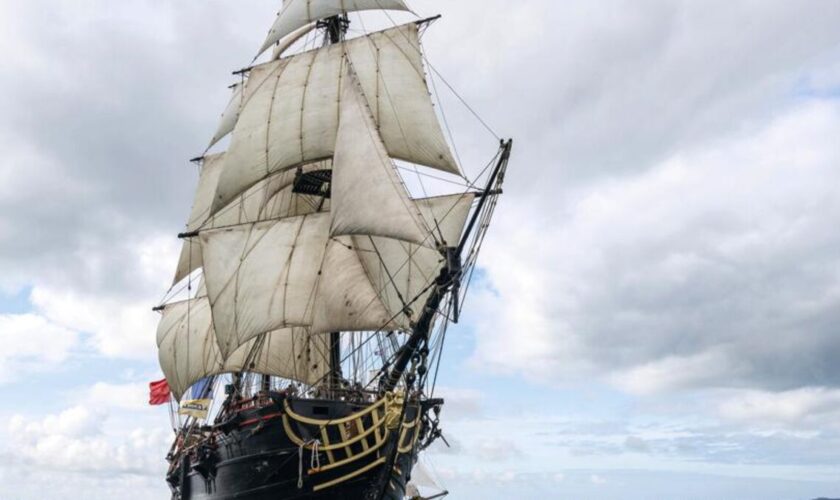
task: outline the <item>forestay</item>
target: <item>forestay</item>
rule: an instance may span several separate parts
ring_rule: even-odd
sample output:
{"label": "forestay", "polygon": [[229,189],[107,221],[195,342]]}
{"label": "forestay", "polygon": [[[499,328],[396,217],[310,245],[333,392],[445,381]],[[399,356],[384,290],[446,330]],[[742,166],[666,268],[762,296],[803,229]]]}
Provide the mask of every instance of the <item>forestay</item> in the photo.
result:
{"label": "forestay", "polygon": [[350,12],[378,9],[397,10],[409,11],[403,0],[286,0],[267,36],[266,40],[259,51],[258,56],[283,38],[299,28],[309,23],[326,18]]}
{"label": "forestay", "polygon": [[460,173],[438,122],[425,80],[417,26],[413,23],[253,67],[244,90],[244,103],[234,131],[213,204],[212,212],[219,210],[255,183],[273,173],[333,156],[339,123],[341,81],[346,70],[345,57],[352,63],[389,156],[456,174]]}

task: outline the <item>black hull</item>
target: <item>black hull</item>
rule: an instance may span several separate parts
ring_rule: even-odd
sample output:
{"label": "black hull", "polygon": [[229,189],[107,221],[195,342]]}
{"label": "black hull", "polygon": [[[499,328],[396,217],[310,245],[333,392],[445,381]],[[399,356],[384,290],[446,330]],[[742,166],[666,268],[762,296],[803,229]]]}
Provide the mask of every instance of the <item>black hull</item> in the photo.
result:
{"label": "black hull", "polygon": [[[296,477],[283,479],[282,473],[274,474],[265,472],[276,466],[278,470],[282,470],[282,463],[290,458],[278,453],[261,456],[246,456],[234,463],[221,464],[216,477],[206,481],[200,473],[190,472],[183,495],[173,497],[185,500],[268,500],[291,499],[334,500],[359,500],[367,498],[376,491],[384,466],[380,466],[345,483],[323,492],[313,492],[310,487],[298,488]],[[395,471],[378,500],[404,500],[406,484],[410,478],[408,474],[398,476]],[[413,460],[406,456],[401,456],[396,465],[403,470],[409,470],[414,465]],[[297,454],[290,459],[294,464],[293,475],[297,476]]]}
{"label": "black hull", "polygon": [[[406,405],[403,421],[417,421],[416,430],[397,430],[381,440],[378,449],[373,435],[337,450],[316,452],[306,445],[319,434],[319,440],[336,445],[349,442],[347,433],[330,429],[326,436],[319,433],[319,427],[302,424],[290,419],[286,410],[293,406],[295,414],[324,421],[339,419],[365,410],[365,406],[336,401],[302,400],[286,401],[275,399],[270,405],[240,411],[233,419],[211,430],[205,430],[203,438],[190,448],[189,452],[173,458],[168,480],[175,500],[270,500],[286,499],[339,500],[404,500],[406,486],[417,456],[417,445],[423,432],[422,417],[425,412],[420,405]],[[370,414],[365,422],[373,424],[374,420]]]}

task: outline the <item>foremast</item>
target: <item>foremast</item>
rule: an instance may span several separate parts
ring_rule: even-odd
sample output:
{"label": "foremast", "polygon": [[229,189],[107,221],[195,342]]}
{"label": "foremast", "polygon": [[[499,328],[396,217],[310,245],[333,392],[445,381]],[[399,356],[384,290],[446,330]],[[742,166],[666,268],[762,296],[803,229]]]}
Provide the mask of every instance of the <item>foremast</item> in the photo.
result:
{"label": "foremast", "polygon": [[[435,320],[441,313],[442,303],[447,297],[451,297],[453,318],[443,317],[443,321],[458,320],[461,282],[464,276],[463,257],[464,250],[471,244],[468,258],[474,263],[498,197],[502,191],[502,186],[513,143],[512,139],[500,140],[500,149],[497,162],[488,179],[484,190],[479,197],[479,202],[457,246],[441,246],[440,251],[445,262],[434,282],[433,289],[423,307],[423,312],[413,327],[410,337],[396,354],[392,368],[380,379],[379,394],[384,397],[396,390],[403,379],[406,397],[400,421],[405,413],[406,405],[419,376],[421,389],[428,373],[427,360],[430,352],[429,345],[430,336]],[[368,499],[381,500],[385,497],[391,469],[395,466],[400,451],[399,442],[390,449],[378,483],[370,489]],[[419,445],[421,449],[427,447],[435,440],[442,437],[436,417],[431,423],[425,442]],[[432,400],[432,406],[437,413],[440,401]],[[416,391],[418,401],[422,391]],[[406,372],[412,362],[411,372]],[[484,209],[489,203],[490,209]],[[447,496],[445,491],[441,496]]]}
{"label": "foremast", "polygon": [[[423,307],[421,316],[414,325],[410,337],[398,352],[392,367],[380,385],[380,394],[393,391],[403,377],[410,361],[420,361],[417,356],[424,358],[428,353],[428,341],[433,323],[440,311],[442,301],[451,293],[455,314],[454,318],[457,322],[459,294],[462,277],[463,252],[473,237],[473,233],[477,222],[484,213],[484,209],[488,200],[501,194],[501,189],[504,179],[504,175],[510,156],[513,140],[501,140],[499,157],[488,180],[484,191],[479,198],[479,202],[458,245],[454,247],[442,247],[440,251],[444,259],[445,263],[434,283],[434,288]],[[425,367],[422,372],[421,376],[425,374]],[[406,382],[411,385],[413,380]],[[485,227],[478,230],[486,230]]]}

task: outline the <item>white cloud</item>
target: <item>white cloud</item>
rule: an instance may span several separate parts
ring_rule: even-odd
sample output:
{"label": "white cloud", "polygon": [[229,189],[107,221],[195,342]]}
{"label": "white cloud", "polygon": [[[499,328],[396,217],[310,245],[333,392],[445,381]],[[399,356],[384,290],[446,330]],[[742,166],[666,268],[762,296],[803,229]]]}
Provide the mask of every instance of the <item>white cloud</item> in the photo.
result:
{"label": "white cloud", "polygon": [[592,484],[600,485],[605,484],[607,483],[607,479],[600,475],[596,474],[592,474],[589,479]]}
{"label": "white cloud", "polygon": [[[735,391],[719,403],[717,409],[719,414],[724,418],[751,423],[784,423],[800,428],[816,422],[835,424],[840,416],[840,390],[821,387],[807,387],[788,391],[774,392],[754,390]],[[831,427],[840,428],[836,424]]]}
{"label": "white cloud", "polygon": [[113,357],[148,357],[154,355],[154,341],[153,334],[158,320],[148,303],[129,303],[110,297],[96,297],[95,295],[81,294],[71,289],[58,290],[45,287],[35,287],[32,292],[32,302],[40,312],[54,321],[67,327],[93,335],[93,346],[102,354]]}
{"label": "white cloud", "polygon": [[148,409],[148,399],[149,387],[147,383],[143,382],[137,383],[115,384],[101,382],[97,382],[87,390],[81,397],[77,396],[87,407],[96,408],[108,407],[131,411],[140,411]]}
{"label": "white cloud", "polygon": [[0,315],[0,343],[3,347],[0,351],[0,383],[13,381],[17,378],[28,373],[53,369],[69,357],[73,350],[79,347],[79,335],[75,332],[51,322],[44,317],[33,314],[22,314],[18,315]]}
{"label": "white cloud", "polygon": [[133,428],[118,436],[107,436],[102,430],[108,414],[95,412],[83,407],[73,407],[58,414],[34,420],[18,415],[11,419],[8,430],[11,448],[23,460],[34,466],[70,472],[91,472],[125,474],[161,474],[161,454],[171,436],[164,426],[154,429]]}
{"label": "white cloud", "polygon": [[46,474],[44,469],[30,468],[20,462],[10,460],[0,468],[0,497],[18,500],[32,500],[77,498],[81,495],[87,500],[110,500],[125,497],[127,491],[131,492],[131,500],[159,500],[170,495],[169,488],[158,478],[154,477],[130,475],[94,474],[84,475],[76,473],[51,470]]}
{"label": "white cloud", "polygon": [[94,436],[101,433],[100,425],[104,415],[82,406],[74,406],[54,415],[48,415],[39,420],[29,420],[20,415],[12,416],[9,426],[10,433],[21,438],[25,436],[39,436],[56,435],[71,438],[81,438]]}
{"label": "white cloud", "polygon": [[498,475],[496,479],[498,483],[509,483],[513,482],[517,480],[518,474],[513,471],[507,470]]}
{"label": "white cloud", "polygon": [[607,378],[614,384],[627,392],[640,395],[648,395],[660,392],[690,387],[698,387],[707,384],[717,384],[722,378],[735,378],[744,374],[745,368],[738,366],[739,360],[733,358],[732,354],[722,349],[717,349],[683,357],[669,356],[621,371],[612,374]]}
{"label": "white cloud", "polygon": [[840,384],[840,373],[832,355],[840,349],[840,341],[834,333],[840,289],[840,235],[834,226],[840,215],[836,187],[840,182],[840,152],[834,144],[840,133],[840,106],[832,101],[812,101],[790,109],[767,126],[675,156],[643,174],[597,183],[568,193],[554,212],[535,216],[535,206],[503,204],[483,259],[493,291],[479,295],[476,361],[483,366],[519,371],[539,380],[590,373],[601,374],[629,391],[644,393],[681,387],[753,384],[775,387],[810,385],[816,377],[824,383]]}
{"label": "white cloud", "polygon": [[523,454],[518,443],[512,440],[497,436],[483,439],[473,444],[469,449],[470,452],[479,458],[482,462],[486,461],[501,462],[511,460]]}
{"label": "white cloud", "polygon": [[6,453],[14,453],[16,465],[69,474],[77,474],[83,477],[100,475],[123,476],[153,476],[162,483],[165,470],[164,457],[172,438],[165,414],[146,405],[146,394],[141,383],[113,384],[99,382],[89,387],[76,388],[72,391],[74,404],[58,412],[38,415],[20,413],[11,415],[6,424],[4,441]]}
{"label": "white cloud", "polygon": [[472,418],[480,414],[482,410],[482,403],[484,396],[482,392],[472,389],[468,389],[446,386],[440,386],[436,388],[435,397],[440,397],[445,400],[444,409],[446,419]]}
{"label": "white cloud", "polygon": [[49,491],[52,498],[66,498],[81,493],[93,499],[123,498],[127,487],[134,498],[151,500],[164,497],[168,491],[164,481],[166,466],[165,455],[173,437],[165,409],[147,406],[147,385],[142,382],[111,383],[99,382],[89,386],[73,387],[61,395],[52,394],[47,405],[70,401],[67,406],[57,411],[39,412],[24,406],[7,409],[2,415],[4,423],[0,428],[0,498],[44,499],[44,491]]}
{"label": "white cloud", "polygon": [[[520,3],[415,1],[411,5],[423,14],[445,13],[423,40],[431,60],[499,132],[517,140],[503,200],[482,261],[491,285],[470,297],[466,312],[479,327],[476,366],[525,374],[544,384],[599,376],[655,405],[682,387],[742,387],[715,394],[697,414],[722,418],[733,427],[618,426],[619,430],[489,417],[492,396],[454,390],[444,415],[445,429],[461,443],[448,459],[457,465],[466,453],[477,474],[464,496],[486,498],[514,463],[529,467],[561,461],[567,467],[627,466],[627,449],[647,447],[647,467],[669,467],[680,459],[721,463],[769,458],[778,462],[836,463],[837,437],[831,433],[840,349],[831,328],[838,323],[837,202],[837,107],[807,98],[837,96],[838,9],[830,3],[678,1],[666,3],[611,0],[604,4],[542,0]],[[1,107],[0,214],[0,290],[31,288],[39,330],[31,338],[0,353],[0,376],[61,364],[78,347],[79,331],[104,356],[154,361],[155,314],[148,311],[170,280],[178,244],[174,237],[187,212],[196,172],[183,161],[201,150],[228,95],[229,71],[246,63],[276,9],[276,0],[260,0],[247,8],[218,0],[188,3],[135,0],[116,6],[103,0],[0,2]],[[48,486],[54,498],[70,498],[82,491],[117,499],[127,486],[140,498],[163,498],[161,420],[136,406],[145,384],[100,384],[81,391],[71,407],[48,416],[18,416],[35,427],[17,437],[25,463],[0,468],[0,497],[43,499],[42,491],[26,492],[16,475],[42,486],[41,467],[51,467],[55,480]],[[449,95],[446,110],[468,170],[473,172],[496,142],[477,134],[476,122]],[[42,360],[30,352],[46,330],[59,340]],[[539,435],[548,426],[579,431],[575,438]],[[590,483],[590,473],[569,473],[561,484]],[[536,479],[515,471],[516,495]],[[511,442],[524,448],[515,460],[501,460]],[[794,435],[790,428],[803,422],[820,435]],[[73,469],[74,458],[91,456],[88,470]]]}
{"label": "white cloud", "polygon": [[38,280],[32,290],[30,300],[37,311],[54,322],[70,329],[92,335],[93,349],[107,357],[153,358],[155,351],[154,332],[160,316],[150,309],[160,297],[160,284],[171,278],[172,264],[176,258],[179,243],[174,238],[152,237],[138,242],[127,252],[120,255],[128,267],[123,270],[134,281],[133,288],[120,292],[106,292],[95,282],[109,279],[102,274],[118,271],[110,261],[113,256],[107,255],[109,248],[93,248],[83,261],[88,269],[87,279],[95,283],[87,287],[45,277]]}

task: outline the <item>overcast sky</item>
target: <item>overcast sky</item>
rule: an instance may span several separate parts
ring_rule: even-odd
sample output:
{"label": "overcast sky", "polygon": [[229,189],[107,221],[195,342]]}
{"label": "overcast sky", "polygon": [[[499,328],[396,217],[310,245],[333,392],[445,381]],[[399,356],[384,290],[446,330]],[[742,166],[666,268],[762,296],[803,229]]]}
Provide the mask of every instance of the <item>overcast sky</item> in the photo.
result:
{"label": "overcast sky", "polygon": [[[499,134],[516,140],[505,191],[462,322],[451,336],[441,380],[447,400],[443,426],[453,448],[437,447],[426,457],[455,498],[788,499],[840,496],[840,25],[840,1],[588,1],[414,0],[409,3],[420,16],[444,14],[423,36],[429,61]],[[167,289],[176,263],[179,232],[188,213],[197,172],[187,160],[202,152],[227,101],[232,71],[249,64],[281,1],[63,0],[0,0],[0,378],[0,499],[167,499],[163,459],[171,438],[166,410],[146,407],[148,381],[160,378],[154,340],[157,316],[150,311]],[[495,151],[496,142],[437,79],[439,103],[447,115],[466,172],[476,174]],[[366,15],[368,30],[384,20]]]}

